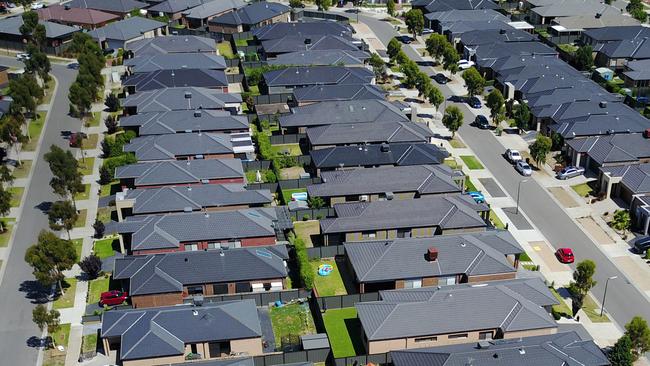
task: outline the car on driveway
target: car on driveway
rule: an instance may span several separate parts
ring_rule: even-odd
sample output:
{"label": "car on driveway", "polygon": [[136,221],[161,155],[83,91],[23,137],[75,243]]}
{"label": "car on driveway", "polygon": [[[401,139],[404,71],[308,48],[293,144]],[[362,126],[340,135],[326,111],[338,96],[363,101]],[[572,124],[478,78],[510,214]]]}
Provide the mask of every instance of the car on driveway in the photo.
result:
{"label": "car on driveway", "polygon": [[479,128],[480,129],[488,129],[490,128],[490,124],[488,120],[485,116],[481,115],[477,115],[474,120],[473,125]]}
{"label": "car on driveway", "polygon": [[399,41],[405,44],[409,44],[412,43],[413,39],[409,36],[405,35],[400,36],[396,37]]}
{"label": "car on driveway", "polygon": [[16,59],[19,61],[25,61],[30,59],[30,54],[26,53],[19,53],[18,55],[17,53]]}
{"label": "car on driveway", "polygon": [[119,305],[125,302],[128,298],[128,293],[123,291],[115,290],[105,292],[101,293],[100,297],[99,306],[114,306]]}
{"label": "car on driveway", "polygon": [[648,249],[649,251],[650,247],[650,236],[645,236],[637,239],[634,243],[633,247],[635,252],[639,254],[645,254]]}
{"label": "car on driveway", "polygon": [[516,162],[515,167],[515,168],[518,172],[524,176],[531,176],[532,174],[532,169],[529,164],[522,160]]}
{"label": "car on driveway", "polygon": [[424,28],[421,33],[422,35],[431,34],[433,33],[433,30],[429,28]]}
{"label": "car on driveway", "polygon": [[481,103],[480,99],[475,96],[473,96],[467,99],[467,104],[473,108],[477,109],[481,108]]}
{"label": "car on driveway", "polygon": [[504,155],[508,161],[514,164],[515,163],[522,160],[522,157],[518,150],[512,149],[507,149]]}
{"label": "car on driveway", "polygon": [[564,180],[582,175],[585,171],[585,169],[581,167],[569,166],[568,166],[557,172],[556,177],[561,180]]}
{"label": "car on driveway", "polygon": [[448,82],[448,78],[443,74],[442,73],[438,73],[432,77],[438,84],[445,84]]}
{"label": "car on driveway", "polygon": [[463,60],[465,59],[458,61],[458,68],[461,70],[465,70],[475,65],[475,64],[473,61],[469,60]]}
{"label": "car on driveway", "polygon": [[478,203],[485,203],[485,198],[483,194],[479,191],[468,191],[467,194],[471,196],[477,204]]}
{"label": "car on driveway", "polygon": [[556,256],[558,260],[562,263],[568,264],[574,262],[574,256],[573,252],[571,248],[559,248],[555,253]]}

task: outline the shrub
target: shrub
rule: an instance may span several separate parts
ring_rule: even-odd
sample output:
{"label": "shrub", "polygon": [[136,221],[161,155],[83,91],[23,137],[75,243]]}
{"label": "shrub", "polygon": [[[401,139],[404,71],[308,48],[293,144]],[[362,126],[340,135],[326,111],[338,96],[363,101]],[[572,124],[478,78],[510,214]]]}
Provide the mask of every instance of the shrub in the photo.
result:
{"label": "shrub", "polygon": [[265,181],[269,183],[273,183],[277,182],[277,177],[274,171],[272,170],[266,170],[264,174]]}
{"label": "shrub", "polygon": [[82,271],[86,273],[91,279],[97,278],[102,271],[102,263],[101,259],[97,256],[92,254],[82,259],[78,264]]}
{"label": "shrub", "polygon": [[135,163],[138,161],[133,154],[129,153],[123,155],[106,159],[104,161],[103,167],[107,167],[106,168],[110,174],[110,178],[113,179],[115,170],[117,167]]}
{"label": "shrub", "polygon": [[94,221],[93,227],[95,231],[94,236],[96,238],[101,238],[104,236],[105,232],[105,227],[104,223],[97,218],[96,217],[95,223]]}
{"label": "shrub", "polygon": [[304,216],[303,214],[302,221],[308,221],[310,219],[309,215],[305,214]]}
{"label": "shrub", "polygon": [[99,182],[101,185],[105,185],[110,183],[112,178],[112,175],[110,171],[106,166],[102,165],[99,170]]}

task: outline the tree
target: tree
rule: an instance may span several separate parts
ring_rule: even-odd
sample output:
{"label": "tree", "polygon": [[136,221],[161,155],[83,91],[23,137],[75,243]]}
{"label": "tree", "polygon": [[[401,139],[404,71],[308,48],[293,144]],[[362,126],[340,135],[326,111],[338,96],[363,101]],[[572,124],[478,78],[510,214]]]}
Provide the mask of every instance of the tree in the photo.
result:
{"label": "tree", "polygon": [[445,46],[447,46],[448,42],[445,36],[437,33],[433,33],[426,39],[425,43],[426,49],[429,54],[434,60],[438,61],[444,55]]}
{"label": "tree", "polygon": [[73,116],[78,117],[82,117],[86,115],[90,109],[93,100],[92,96],[87,88],[82,87],[82,84],[76,81],[71,84],[69,91],[70,111]]}
{"label": "tree", "polygon": [[645,23],[647,19],[647,14],[644,7],[643,2],[640,0],[630,0],[626,6],[626,10],[629,12],[631,16],[643,23]]}
{"label": "tree", "polygon": [[78,218],[78,213],[71,203],[68,201],[58,201],[53,203],[48,213],[49,227],[53,230],[60,231],[58,230],[65,229],[68,235],[68,239],[70,239],[70,231],[74,226],[75,223]]}
{"label": "tree", "polygon": [[[12,196],[13,196],[11,192],[7,190],[0,184],[0,215],[5,216],[9,214],[12,205],[11,204]],[[4,221],[0,219],[0,233],[5,233],[5,228]]]}
{"label": "tree", "polygon": [[31,37],[33,31],[38,24],[38,19],[39,19],[38,15],[35,11],[29,10],[22,13],[22,18],[23,24],[19,28],[20,33],[25,37]]}
{"label": "tree", "polygon": [[111,173],[106,166],[102,165],[99,170],[99,182],[101,185],[105,185],[110,183],[112,179],[112,177]]}
{"label": "tree", "polygon": [[289,2],[289,6],[294,9],[297,8],[302,8],[303,6],[302,0],[290,0]]}
{"label": "tree", "polygon": [[309,207],[313,209],[319,209],[325,206],[325,202],[322,197],[310,197],[308,200]]}
{"label": "tree", "polygon": [[424,17],[422,11],[419,9],[410,9],[405,15],[405,23],[409,32],[413,33],[413,38],[416,38],[417,34],[421,34],[424,27]]}
{"label": "tree", "polygon": [[569,284],[568,289],[572,298],[572,309],[574,316],[576,315],[581,308],[587,293],[598,283],[593,278],[594,273],[595,275],[596,266],[594,262],[590,260],[584,260],[577,264],[575,271],[573,273],[573,281]]}
{"label": "tree", "polygon": [[387,8],[387,13],[392,17],[396,16],[395,15],[395,4],[394,0],[388,0],[386,4]]}
{"label": "tree", "polygon": [[332,1],[330,0],[316,0],[316,5],[318,6],[318,10],[321,11],[327,11],[332,4]]}
{"label": "tree", "polygon": [[436,108],[436,110],[438,110],[440,106],[444,101],[445,98],[438,88],[432,85],[428,92],[427,97],[429,101],[429,103],[433,104]]}
{"label": "tree", "polygon": [[538,166],[541,162],[545,162],[548,154],[551,150],[552,143],[550,138],[539,134],[541,135],[537,135],[536,141],[529,146],[531,156]]}
{"label": "tree", "polygon": [[92,254],[82,259],[78,264],[82,271],[88,275],[91,280],[97,278],[101,274],[102,270],[102,263],[101,259],[97,256]]}
{"label": "tree", "polygon": [[377,79],[384,79],[386,72],[386,66],[384,62],[381,58],[377,53],[372,53],[371,56],[368,61],[369,65],[373,68],[373,71]]}
{"label": "tree", "polygon": [[592,53],[593,55],[593,48],[589,45],[585,45],[578,48],[575,54],[574,62],[576,67],[580,70],[588,70],[592,68],[594,63]]}
{"label": "tree", "polygon": [[493,89],[488,95],[486,100],[486,104],[490,109],[490,115],[494,123],[498,124],[499,121],[503,120],[504,114],[504,105],[505,101],[503,96],[501,92],[497,89]]}
{"label": "tree", "polygon": [[75,193],[83,192],[84,188],[82,181],[82,176],[79,170],[77,161],[69,150],[65,151],[56,145],[52,145],[49,152],[43,156],[48,163],[53,176],[50,181],[50,185],[56,193],[63,197],[71,197],[75,208],[76,204],[74,197]]}
{"label": "tree", "polygon": [[401,45],[397,39],[393,38],[392,38],[387,46],[387,53],[391,62],[394,62],[398,54],[401,50]]}
{"label": "tree", "polygon": [[77,260],[76,251],[73,244],[70,240],[61,239],[51,232],[43,230],[38,237],[38,242],[27,249],[25,256],[25,260],[33,269],[33,274],[38,281],[45,286],[50,286],[57,283],[62,294],[63,288],[61,282],[65,277],[63,271],[71,269]]}
{"label": "tree", "polygon": [[23,133],[23,127],[22,129],[23,120],[21,116],[7,115],[0,120],[0,139],[10,147],[14,147],[15,149],[18,161],[18,165],[22,164],[20,157],[20,146],[29,140]]}
{"label": "tree", "polygon": [[608,358],[612,366],[632,366],[634,361],[634,356],[632,352],[632,342],[630,338],[627,334],[624,334],[616,343],[608,354]]}
{"label": "tree", "polygon": [[40,304],[33,309],[32,314],[32,319],[41,331],[42,333],[46,328],[50,336],[59,330],[60,326],[60,313],[56,310],[53,309],[48,311],[44,305]]}
{"label": "tree", "polygon": [[99,239],[103,237],[105,233],[105,226],[103,222],[97,218],[96,219],[93,225],[93,226],[95,233],[94,232],[94,237]]}
{"label": "tree", "polygon": [[427,74],[423,72],[418,70],[418,71],[415,75],[415,86],[418,91],[418,96],[427,96],[429,91],[433,86],[431,82],[431,80]]}
{"label": "tree", "polygon": [[483,92],[485,85],[485,80],[475,68],[471,67],[463,72],[462,77],[466,84],[467,89],[470,96],[481,95]]}
{"label": "tree", "polygon": [[106,97],[105,104],[109,112],[117,112],[120,108],[120,102],[118,96],[113,93],[111,93]]}
{"label": "tree", "polygon": [[405,77],[403,81],[404,86],[408,88],[415,88],[419,80],[418,75],[420,71],[416,63],[409,59],[402,63],[400,69],[402,73],[404,73]]}
{"label": "tree", "polygon": [[112,116],[113,115],[108,115],[105,120],[104,123],[107,129],[108,134],[114,134],[118,129],[119,125],[117,120],[116,117]]}
{"label": "tree", "polygon": [[635,361],[642,355],[650,350],[650,330],[646,321],[646,320],[639,316],[634,316],[630,322],[625,325],[625,333],[629,338],[631,342],[633,358]]}
{"label": "tree", "polygon": [[462,126],[464,117],[463,114],[457,106],[452,105],[447,107],[444,114],[442,121],[443,125],[447,128],[452,132],[452,138],[454,137],[457,130]]}
{"label": "tree", "polygon": [[631,225],[630,215],[628,210],[616,210],[613,216],[613,220],[610,224],[614,229],[620,231],[624,231],[629,229]]}
{"label": "tree", "polygon": [[448,71],[450,71],[453,76],[458,70],[458,62],[460,58],[457,51],[451,44],[447,43],[444,47],[442,55],[443,59],[443,68]]}
{"label": "tree", "polygon": [[530,109],[525,102],[522,102],[516,106],[513,111],[513,117],[517,126],[520,131],[528,127],[528,125],[530,118]]}
{"label": "tree", "polygon": [[18,114],[24,119],[24,114],[33,114],[36,110],[37,102],[35,97],[30,89],[31,81],[26,74],[20,77],[9,81],[9,94],[12,99],[11,108],[10,112],[15,115]]}

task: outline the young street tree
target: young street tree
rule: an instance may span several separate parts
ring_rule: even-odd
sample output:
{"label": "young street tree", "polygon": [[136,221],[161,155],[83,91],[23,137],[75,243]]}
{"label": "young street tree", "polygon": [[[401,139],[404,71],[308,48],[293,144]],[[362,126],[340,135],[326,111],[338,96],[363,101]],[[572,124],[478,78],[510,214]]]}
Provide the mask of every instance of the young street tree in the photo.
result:
{"label": "young street tree", "polygon": [[74,196],[77,193],[83,192],[84,188],[82,181],[82,176],[79,170],[77,161],[69,150],[65,151],[57,146],[52,144],[49,152],[44,155],[45,159],[48,163],[53,176],[50,181],[50,185],[57,194],[63,197],[72,199],[74,207],[76,207]]}
{"label": "young street tree", "polygon": [[401,45],[397,39],[393,38],[392,38],[387,46],[387,53],[391,62],[395,62],[396,58],[398,54],[401,50]]}
{"label": "young street tree", "polygon": [[447,44],[444,48],[442,58],[443,56],[443,68],[448,71],[454,76],[458,70],[458,62],[460,58],[457,51],[451,44]]}
{"label": "young street tree", "polygon": [[525,102],[522,102],[516,106],[513,111],[513,117],[517,126],[520,131],[528,127],[528,124],[530,120],[530,109]]}
{"label": "young street tree", "polygon": [[607,355],[608,359],[612,366],[632,366],[634,361],[634,356],[632,352],[632,342],[628,334],[624,334],[616,343],[611,350]]}
{"label": "young street tree", "polygon": [[474,67],[471,67],[463,72],[462,77],[466,84],[467,89],[470,96],[482,95],[485,85],[486,81]]}
{"label": "young street tree", "polygon": [[501,92],[497,89],[493,89],[487,96],[486,104],[490,109],[490,115],[494,123],[497,124],[504,118],[504,105],[505,101],[503,96]]}
{"label": "young street tree", "polygon": [[589,70],[593,67],[594,63],[593,56],[592,57],[593,50],[590,45],[586,45],[578,48],[575,54],[574,62],[576,67],[580,70]]}
{"label": "young street tree", "polygon": [[424,96],[426,97],[427,96],[429,91],[433,86],[429,77],[426,73],[419,71],[416,73],[415,80],[415,86],[418,91],[418,97]]}
{"label": "young street tree", "polygon": [[84,273],[86,273],[90,280],[95,279],[101,274],[102,270],[102,263],[101,259],[97,256],[92,254],[82,259],[78,264]]}
{"label": "young street tree", "polygon": [[424,27],[424,17],[422,11],[418,9],[410,9],[405,15],[405,23],[409,32],[413,33],[414,40],[418,34],[421,34]]}
{"label": "young street tree", "polygon": [[444,114],[442,121],[443,125],[447,128],[452,132],[452,138],[454,137],[457,130],[462,126],[464,117],[463,114],[457,106],[452,105],[447,107]]}
{"label": "young street tree", "polygon": [[377,53],[372,53],[371,56],[368,61],[369,64],[373,69],[374,74],[376,79],[383,80],[385,79],[386,71],[386,66],[384,62],[381,58]]}
{"label": "young street tree", "polygon": [[642,355],[650,350],[650,330],[646,321],[646,320],[639,316],[634,316],[630,322],[625,325],[625,333],[630,339],[632,347],[631,348],[634,360],[635,362]]}
{"label": "young street tree", "polygon": [[113,115],[108,115],[105,120],[104,123],[107,129],[108,134],[112,134],[116,132],[117,132],[119,125],[117,120],[116,117],[112,116]]}
{"label": "young street tree", "polygon": [[316,0],[316,4],[318,8],[319,11],[327,11],[332,4],[332,1],[330,0]]}
{"label": "young street tree", "polygon": [[538,135],[535,142],[531,144],[529,148],[531,157],[532,157],[538,167],[539,167],[539,164],[545,162],[548,154],[551,150],[552,142],[550,138],[542,135]]}
{"label": "young street tree", "polygon": [[5,115],[0,121],[0,140],[9,146],[14,148],[17,156],[18,167],[23,164],[20,158],[20,149],[21,145],[29,140],[23,133],[23,127],[22,129],[23,120],[20,115]]}
{"label": "young street tree", "polygon": [[114,93],[110,93],[106,98],[104,103],[107,108],[109,112],[117,112],[120,108],[120,102],[118,97]]}
{"label": "young street tree", "polygon": [[443,103],[445,98],[438,88],[432,85],[428,92],[427,97],[430,103],[436,107],[436,110],[439,110],[440,105]]}
{"label": "young street tree", "polygon": [[53,345],[55,345],[52,335],[58,331],[60,327],[60,314],[57,310],[53,309],[48,311],[44,305],[40,304],[33,309],[32,314],[32,318],[33,322],[37,325],[41,332],[47,329],[48,333]]}
{"label": "young street tree", "polygon": [[575,317],[582,307],[584,300],[591,288],[592,288],[598,283],[593,278],[596,268],[596,266],[594,262],[590,260],[584,260],[577,264],[575,271],[573,273],[573,280],[568,287],[572,300],[572,310]]}
{"label": "young street tree", "polygon": [[297,8],[302,8],[303,6],[302,0],[290,0],[289,2],[289,6],[294,9]]}
{"label": "young street tree", "polygon": [[27,249],[25,256],[25,260],[33,269],[33,273],[36,279],[44,286],[49,286],[57,284],[61,293],[64,292],[61,282],[65,278],[63,271],[71,269],[78,259],[77,258],[76,251],[72,242],[58,237],[54,233],[43,230],[38,237],[38,242]]}
{"label": "young street tree", "polygon": [[430,56],[436,61],[443,57],[445,47],[448,43],[447,39],[441,34],[433,33],[425,40],[426,49]]}
{"label": "young street tree", "polygon": [[[6,216],[9,214],[11,207],[12,193],[5,189],[0,183],[0,216]],[[4,233],[6,229],[5,226],[5,222],[2,220],[0,220],[0,233]]]}
{"label": "young street tree", "polygon": [[49,228],[58,231],[64,229],[66,230],[69,240],[71,239],[70,232],[74,226],[75,223],[78,218],[78,212],[69,201],[58,201],[53,203],[48,213]]}
{"label": "young street tree", "polygon": [[392,17],[396,16],[395,15],[395,4],[394,0],[388,0],[386,4],[387,8],[387,13]]}

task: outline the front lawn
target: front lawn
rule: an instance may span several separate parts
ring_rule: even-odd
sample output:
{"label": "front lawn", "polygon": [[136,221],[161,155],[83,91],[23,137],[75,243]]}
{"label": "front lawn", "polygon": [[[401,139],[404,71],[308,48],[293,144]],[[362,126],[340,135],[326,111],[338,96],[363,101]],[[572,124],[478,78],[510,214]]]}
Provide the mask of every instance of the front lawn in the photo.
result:
{"label": "front lawn", "polygon": [[110,183],[105,185],[101,185],[100,190],[100,197],[103,197],[111,195],[118,192],[120,189],[119,180],[114,180]]}
{"label": "front lawn", "polygon": [[611,322],[607,315],[603,312],[603,316],[600,316],[600,307],[596,303],[592,296],[588,294],[585,298],[582,309],[588,317],[592,322],[596,323]]}
{"label": "front lawn", "polygon": [[443,163],[444,164],[448,166],[452,169],[458,169],[462,166],[459,164],[458,164],[454,158],[447,158],[449,159],[445,159]]}
{"label": "front lawn", "polygon": [[495,227],[499,229],[505,229],[505,226],[501,220],[495,212],[491,209],[489,213],[489,217]]}
{"label": "front lawn", "polygon": [[76,201],[89,199],[90,191],[90,184],[84,184],[84,191],[82,192],[76,193],[74,197]]}
{"label": "front lawn", "polygon": [[472,182],[469,176],[466,176],[465,181],[465,185],[466,191],[477,191],[477,189],[473,183]]}
{"label": "front lawn", "polygon": [[466,145],[461,141],[457,138],[455,137],[449,141],[450,145],[454,148],[466,148]]}
{"label": "front lawn", "polygon": [[83,239],[79,238],[80,239],[73,239],[71,240],[74,246],[76,252],[77,258],[77,260],[82,260],[81,255],[83,243]]}
{"label": "front lawn", "polygon": [[277,145],[271,145],[271,150],[273,154],[281,156],[298,156],[302,155],[302,152],[300,148],[299,144],[281,144]]}
{"label": "front lawn", "polygon": [[95,158],[93,157],[87,157],[84,159],[79,159],[78,162],[79,171],[80,171],[82,175],[88,175],[92,174]]}
{"label": "front lawn", "polygon": [[82,339],[82,345],[81,352],[84,353],[88,353],[96,351],[97,347],[97,342],[98,338],[96,333],[92,334],[84,335]]}
{"label": "front lawn", "polygon": [[589,185],[588,183],[583,183],[581,184],[571,186],[571,187],[576,193],[582,197],[587,197],[593,194],[593,190],[592,189]]}
{"label": "front lawn", "polygon": [[88,290],[87,301],[88,304],[95,304],[99,302],[101,293],[109,290],[110,277],[100,277],[96,279],[89,282],[89,286]]}
{"label": "front lawn", "polygon": [[97,240],[94,242],[93,251],[95,255],[102,259],[110,257],[114,255],[114,249],[113,242],[119,240],[114,238],[109,238],[107,239]]}
{"label": "front lawn", "polygon": [[30,140],[22,145],[22,151],[34,151],[38,144],[39,138],[44,126],[46,113],[44,112],[38,112],[38,117],[35,119],[29,122],[29,127],[28,125]]}
{"label": "front lawn", "polygon": [[554,296],[559,302],[561,304],[555,305],[553,305],[552,308],[554,312],[568,317],[572,316],[572,311],[570,307],[566,304],[564,300],[561,296],[557,291],[557,290],[551,287],[549,287]]}
{"label": "front lawn", "polygon": [[77,228],[83,227],[86,225],[87,209],[80,209],[82,210],[78,210],[78,217],[74,224],[74,227]]}
{"label": "front lawn", "polygon": [[323,319],[326,330],[334,357],[338,358],[355,356],[365,353],[365,348],[361,338],[362,330],[361,323],[357,316],[356,308],[352,307],[348,308],[336,309],[327,310],[323,315]]}
{"label": "front lawn", "polygon": [[27,178],[32,166],[32,160],[22,160],[21,165],[16,167],[13,171],[12,173],[15,179]]}
{"label": "front lawn", "polygon": [[475,156],[471,155],[463,155],[459,157],[461,158],[461,159],[470,170],[472,170],[485,169]]}
{"label": "front lawn", "polygon": [[0,248],[5,247],[7,247],[15,222],[14,219],[4,218],[2,218],[3,225],[5,229],[5,231],[0,234]]}
{"label": "front lawn", "polygon": [[296,303],[279,307],[272,307],[269,312],[275,338],[275,342],[277,349],[281,349],[286,345],[291,345],[296,343],[295,338],[304,335],[316,333],[315,326],[307,303],[301,304]]}
{"label": "front lawn", "polygon": [[283,203],[286,204],[291,201],[292,194],[295,193],[303,192],[307,192],[306,188],[299,188],[295,189],[288,189],[282,190],[282,193]]}
{"label": "front lawn", "polygon": [[61,324],[58,331],[50,335],[51,336],[53,340],[55,345],[62,345],[67,349],[68,342],[71,324],[67,323],[69,324]]}
{"label": "front lawn", "polygon": [[7,190],[12,194],[11,203],[10,201],[11,207],[19,207],[21,202],[22,197],[24,192],[24,187],[11,187]]}
{"label": "front lawn", "polygon": [[98,134],[94,133],[96,134],[89,134],[87,138],[82,140],[82,148],[85,150],[89,150],[94,149],[97,147],[98,141]]}
{"label": "front lawn", "polygon": [[[347,294],[339,269],[335,260],[327,260],[321,259],[321,260],[310,261],[314,274],[314,285],[321,297]],[[322,276],[318,274],[318,267],[322,264],[330,264],[333,268],[332,272],[327,276]]]}
{"label": "front lawn", "polygon": [[109,207],[99,207],[97,211],[97,219],[103,223],[107,223],[111,221],[112,217],[113,210]]}
{"label": "front lawn", "polygon": [[54,301],[53,306],[54,309],[59,309],[68,308],[74,306],[74,302],[77,282],[77,280],[73,278],[66,278],[62,284],[65,291],[63,295],[60,296]]}
{"label": "front lawn", "polygon": [[87,122],[87,126],[90,127],[96,127],[100,125],[101,117],[101,112],[92,112],[92,118],[88,119]]}

